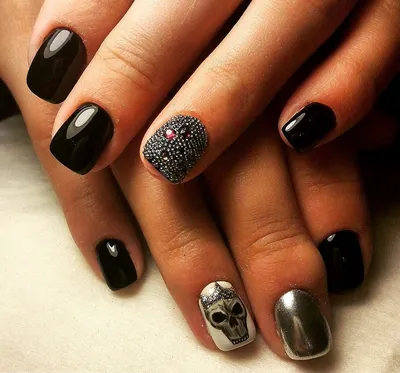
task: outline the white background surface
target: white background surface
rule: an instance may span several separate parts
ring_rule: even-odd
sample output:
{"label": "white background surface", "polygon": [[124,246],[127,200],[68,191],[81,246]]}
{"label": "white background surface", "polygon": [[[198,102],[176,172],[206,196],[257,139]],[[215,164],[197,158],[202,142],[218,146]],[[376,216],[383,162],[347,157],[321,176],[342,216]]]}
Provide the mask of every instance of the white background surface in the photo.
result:
{"label": "white background surface", "polygon": [[375,194],[372,202],[374,213],[375,253],[370,275],[366,285],[356,293],[332,297],[334,319],[333,326],[334,346],[331,354],[317,361],[296,364],[282,361],[270,352],[260,337],[251,345],[232,353],[209,352],[197,343],[168,293],[153,261],[149,257],[146,275],[135,289],[117,294],[110,292],[104,284],[93,275],[72,240],[54,194],[34,154],[20,117],[0,123],[0,224],[1,234],[0,257],[0,371],[58,372],[75,371],[156,373],[171,372],[211,373],[224,372],[400,372],[400,200],[393,175],[376,175]]}

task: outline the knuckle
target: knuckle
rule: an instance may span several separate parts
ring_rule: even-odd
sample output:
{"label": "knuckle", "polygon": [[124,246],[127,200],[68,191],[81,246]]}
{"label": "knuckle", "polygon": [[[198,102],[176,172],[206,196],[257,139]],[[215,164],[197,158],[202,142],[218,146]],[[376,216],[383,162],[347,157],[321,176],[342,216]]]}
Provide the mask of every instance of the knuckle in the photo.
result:
{"label": "knuckle", "polygon": [[204,245],[200,230],[196,228],[179,227],[182,229],[176,229],[173,235],[170,234],[161,236],[161,240],[157,246],[157,255],[161,257],[163,261],[174,263],[178,261],[187,260],[188,256],[193,261],[195,256],[202,251],[198,249]]}
{"label": "knuckle", "polygon": [[307,183],[307,193],[312,194],[316,196],[321,194],[328,195],[340,193],[345,195],[349,195],[358,194],[362,193],[362,189],[360,181],[355,175],[353,179],[349,179],[345,180],[341,179],[319,180],[313,180]]}
{"label": "knuckle", "polygon": [[228,62],[209,67],[206,74],[214,89],[225,91],[225,94],[229,100],[224,100],[234,107],[244,109],[248,108],[250,104],[251,98],[249,93],[250,91],[243,79],[237,71],[237,68],[234,63]]}
{"label": "knuckle", "polygon": [[378,79],[372,79],[367,70],[365,69],[364,62],[357,59],[358,58],[353,58],[344,58],[340,61],[338,61],[338,68],[342,70],[344,75],[350,77],[347,84],[351,84],[351,91],[358,95],[358,99],[363,102],[359,107],[371,107],[374,105],[375,101],[378,96],[379,89],[378,84]]}
{"label": "knuckle", "polygon": [[130,84],[143,91],[151,93],[157,89],[157,71],[155,61],[152,61],[152,56],[151,47],[137,37],[132,40],[128,37],[121,37],[116,41],[106,43],[103,45],[101,57],[107,68],[120,77],[129,81]]}
{"label": "knuckle", "polygon": [[244,260],[248,263],[254,263],[256,260],[269,258],[273,255],[277,255],[285,257],[290,251],[295,250],[309,240],[300,218],[296,217],[288,217],[286,218],[276,219],[272,220],[269,218],[259,221],[258,226],[254,231],[247,234],[246,241],[241,250],[244,254]]}
{"label": "knuckle", "polygon": [[352,1],[346,0],[307,0],[308,3],[311,8],[314,9],[319,13],[327,14],[328,15],[332,15],[332,12],[344,12],[352,8],[356,2],[356,0],[350,0]]}

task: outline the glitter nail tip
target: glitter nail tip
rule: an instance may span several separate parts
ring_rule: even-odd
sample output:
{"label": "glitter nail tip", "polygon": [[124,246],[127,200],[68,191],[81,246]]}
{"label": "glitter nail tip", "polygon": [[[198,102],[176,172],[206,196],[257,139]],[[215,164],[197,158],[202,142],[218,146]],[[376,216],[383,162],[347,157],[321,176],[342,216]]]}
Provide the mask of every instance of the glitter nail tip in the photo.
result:
{"label": "glitter nail tip", "polygon": [[201,293],[199,300],[199,306],[207,327],[207,329],[215,344],[221,351],[228,351],[242,347],[252,342],[256,336],[256,331],[254,323],[244,303],[230,283],[225,281],[217,281],[206,286]]}
{"label": "glitter nail tip", "polygon": [[208,144],[208,139],[206,129],[200,120],[194,117],[185,115],[176,115],[169,120],[153,134],[144,146],[143,155],[166,179],[173,183],[180,183],[186,176],[203,154]]}

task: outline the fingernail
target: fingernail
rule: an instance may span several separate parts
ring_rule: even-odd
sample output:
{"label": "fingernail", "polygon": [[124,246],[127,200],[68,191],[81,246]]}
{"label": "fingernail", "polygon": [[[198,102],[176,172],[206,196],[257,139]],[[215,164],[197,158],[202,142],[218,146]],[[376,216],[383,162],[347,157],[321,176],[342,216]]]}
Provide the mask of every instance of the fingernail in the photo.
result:
{"label": "fingernail", "polygon": [[65,100],[78,80],[85,67],[86,61],[86,50],[83,42],[79,35],[67,29],[62,28],[58,28],[51,33],[45,40],[35,56],[28,71],[27,80],[27,84],[32,92],[42,99],[52,103],[58,104]]}
{"label": "fingernail", "polygon": [[97,257],[102,273],[107,284],[111,290],[115,291],[129,286],[137,280],[137,273],[133,262],[128,251],[125,246],[121,241],[114,239],[106,239],[97,244],[96,251]]}
{"label": "fingernail", "polygon": [[358,235],[351,231],[341,231],[331,235],[321,242],[318,247],[325,264],[327,275],[329,292],[339,292],[356,288],[361,285],[364,279],[364,268],[362,252],[359,242]]}
{"label": "fingernail", "polygon": [[314,298],[308,293],[302,290],[294,289],[283,295],[278,301],[275,306],[275,316],[277,331],[281,338],[286,353],[288,357],[294,360],[307,360],[316,358],[327,354],[331,348],[331,334],[329,324],[321,312]]}
{"label": "fingernail", "polygon": [[90,103],[79,107],[65,123],[61,127],[55,135],[50,144],[50,150],[54,157],[65,166],[75,172],[83,175],[89,172],[94,166],[104,149],[111,139],[113,135],[114,127],[109,115],[103,109],[96,105]]}
{"label": "fingernail", "polygon": [[325,105],[318,103],[313,103],[306,106],[296,114],[283,126],[282,131],[287,140],[294,149],[299,152],[304,152],[311,149],[315,146],[331,131],[336,127],[336,117],[332,109]]}
{"label": "fingernail", "polygon": [[217,281],[206,286],[201,293],[199,300],[199,306],[207,327],[209,333],[213,339],[216,346],[223,351],[228,351],[239,348],[252,342],[256,336],[256,331],[254,323],[244,303],[229,282],[221,281]]}
{"label": "fingernail", "polygon": [[177,183],[181,182],[203,154],[208,144],[207,132],[200,120],[191,116],[182,115],[178,115],[172,118],[156,131],[146,143],[144,147],[143,155],[166,179],[173,183]]}

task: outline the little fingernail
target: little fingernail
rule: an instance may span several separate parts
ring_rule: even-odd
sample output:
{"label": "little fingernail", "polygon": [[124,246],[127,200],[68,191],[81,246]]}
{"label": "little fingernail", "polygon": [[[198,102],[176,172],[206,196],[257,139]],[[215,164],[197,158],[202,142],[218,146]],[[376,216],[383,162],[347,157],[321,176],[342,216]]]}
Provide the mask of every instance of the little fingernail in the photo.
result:
{"label": "little fingernail", "polygon": [[143,154],[146,160],[150,162],[154,168],[158,170],[166,179],[173,183],[177,183],[181,182],[203,154],[208,144],[208,139],[206,129],[200,120],[191,116],[182,115],[178,115],[172,118],[154,133],[146,143],[144,147]]}
{"label": "little fingernail", "polygon": [[325,355],[330,351],[332,341],[330,328],[327,321],[321,312],[315,300],[309,293],[302,290],[294,289],[283,295],[278,301],[275,306],[275,316],[277,331],[281,338],[285,351],[289,358],[296,360],[307,360],[316,358]]}
{"label": "little fingernail", "polygon": [[97,244],[96,251],[98,261],[105,280],[110,289],[114,291],[127,287],[137,280],[137,273],[134,264],[128,251],[125,246],[121,241],[114,239],[106,239]]}
{"label": "little fingernail", "polygon": [[329,292],[339,292],[353,289],[361,285],[364,279],[364,268],[362,252],[357,234],[351,231],[340,231],[329,236],[319,244],[318,248],[325,264],[327,275]]}
{"label": "little fingernail", "polygon": [[75,172],[83,175],[89,172],[94,166],[106,146],[113,136],[114,126],[107,112],[95,104],[88,103],[78,108],[66,122],[61,127],[57,132],[51,142],[50,146],[50,150],[54,157],[65,166]]}
{"label": "little fingernail", "polygon": [[58,28],[51,33],[45,40],[35,56],[28,71],[27,80],[27,85],[32,92],[42,99],[55,104],[60,103],[65,100],[78,80],[85,67],[86,61],[86,50],[83,42],[79,35],[67,29],[62,28]]}
{"label": "little fingernail", "polygon": [[306,106],[296,114],[283,126],[282,131],[287,140],[294,149],[299,152],[304,152],[311,149],[315,146],[331,131],[336,127],[336,117],[332,109],[325,105],[318,103],[313,103]]}
{"label": "little fingernail", "polygon": [[199,306],[207,327],[207,329],[217,347],[223,351],[228,351],[239,348],[252,342],[256,336],[256,331],[254,323],[244,303],[229,282],[223,281],[216,281],[206,286],[201,293],[199,300]]}

